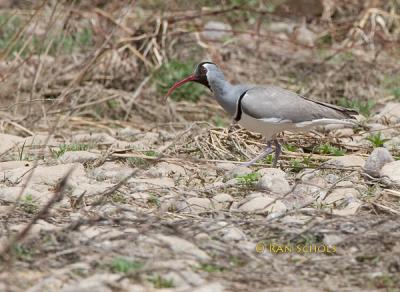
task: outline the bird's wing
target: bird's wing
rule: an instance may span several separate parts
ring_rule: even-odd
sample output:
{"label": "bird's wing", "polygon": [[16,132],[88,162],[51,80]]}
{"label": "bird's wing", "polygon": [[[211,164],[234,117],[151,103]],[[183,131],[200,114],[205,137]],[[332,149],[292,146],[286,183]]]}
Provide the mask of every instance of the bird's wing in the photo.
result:
{"label": "bird's wing", "polygon": [[242,97],[237,106],[245,113],[250,116],[257,119],[272,119],[290,121],[293,123],[299,123],[321,119],[349,119],[354,118],[350,115],[357,115],[356,111],[325,103],[316,101],[313,101],[296,94],[296,93],[274,86],[262,86],[249,89]]}

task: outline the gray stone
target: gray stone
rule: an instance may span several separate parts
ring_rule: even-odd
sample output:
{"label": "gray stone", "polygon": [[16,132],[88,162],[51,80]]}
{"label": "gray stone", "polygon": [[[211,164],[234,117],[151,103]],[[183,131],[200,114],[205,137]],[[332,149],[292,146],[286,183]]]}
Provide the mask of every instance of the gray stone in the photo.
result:
{"label": "gray stone", "polygon": [[229,24],[217,21],[208,21],[205,25],[202,34],[203,37],[208,40],[214,40],[214,41],[218,40],[222,40],[227,37],[232,36],[231,27]]}
{"label": "gray stone", "polygon": [[325,165],[337,167],[361,167],[363,166],[365,162],[363,157],[355,155],[345,155],[347,156],[342,156],[333,158],[324,163]]}
{"label": "gray stone", "polygon": [[277,212],[286,210],[286,206],[283,202],[279,200],[275,201],[275,199],[271,197],[265,195],[261,193],[253,193],[243,200],[238,204],[238,210],[244,212],[264,213],[265,212]]}
{"label": "gray stone", "polygon": [[394,102],[387,102],[384,107],[380,112],[378,116],[376,117],[380,120],[389,121],[392,123],[396,123],[400,121],[400,103]]}
{"label": "gray stone", "polygon": [[371,176],[375,177],[379,177],[380,175],[380,171],[382,168],[386,163],[393,162],[394,160],[391,154],[387,149],[383,147],[378,147],[380,148],[375,148],[365,163],[363,168],[365,172]]}
{"label": "gray stone", "polygon": [[21,144],[25,144],[25,146],[44,146],[42,145],[51,146],[57,146],[60,144],[52,137],[49,138],[48,134],[37,134],[33,136],[26,137],[23,142],[19,143]]}
{"label": "gray stone", "polygon": [[304,22],[302,25],[294,30],[293,33],[294,38],[297,43],[307,46],[312,47],[314,46],[315,40],[317,36],[314,32],[307,28],[307,27]]}
{"label": "gray stone", "polygon": [[104,144],[108,145],[113,144],[118,141],[117,140],[109,135],[105,133],[93,133],[89,134],[78,134],[73,136],[72,141],[74,143],[83,143],[96,144],[96,145],[100,144]]}
{"label": "gray stone", "polygon": [[76,282],[65,286],[61,291],[64,292],[73,292],[77,291],[82,292],[90,292],[94,291],[99,292],[111,292],[115,289],[112,289],[110,284],[115,284],[120,276],[121,275],[115,274],[96,273],[94,275],[84,279],[80,279]]}
{"label": "gray stone", "polygon": [[376,134],[379,132],[380,132],[382,137],[385,138],[390,138],[395,135],[396,135],[396,130],[380,123],[368,123],[367,126],[369,131],[364,133],[363,136],[365,138],[369,137],[372,134]]}
{"label": "gray stone", "polygon": [[396,185],[400,185],[400,160],[398,160],[385,164],[383,167],[380,172],[380,176],[383,177],[384,177],[389,180],[389,183],[392,183]]}
{"label": "gray stone", "polygon": [[225,291],[224,287],[221,283],[215,282],[213,283],[208,283],[204,285],[195,287],[190,289],[191,292],[221,292]]}
{"label": "gray stone", "polygon": [[205,252],[199,249],[197,246],[190,242],[184,239],[174,236],[168,236],[160,234],[155,235],[155,237],[162,242],[168,245],[171,250],[176,253],[180,255],[180,257],[184,256],[185,255],[192,256],[197,259],[206,261],[210,260],[210,256]]}
{"label": "gray stone", "polygon": [[5,134],[0,134],[0,154],[2,154],[6,152],[16,146],[25,139],[17,136]]}
{"label": "gray stone", "polygon": [[134,169],[131,168],[118,163],[112,162],[105,162],[103,165],[92,170],[88,173],[90,177],[91,177],[97,180],[111,180],[111,182],[117,182],[125,178],[133,173]]}
{"label": "gray stone", "polygon": [[210,199],[206,198],[202,198],[195,197],[187,199],[187,202],[191,211],[196,212],[202,212],[214,209],[214,206]]}
{"label": "gray stone", "polygon": [[[59,278],[58,280],[55,276],[51,276],[49,277],[44,277],[40,280],[33,286],[26,290],[28,292],[34,292],[53,291],[60,291],[64,284]],[[4,291],[8,291],[6,290],[1,290]]]}
{"label": "gray stone", "polygon": [[28,169],[32,166],[32,162],[26,161],[9,161],[5,162],[0,162],[0,172],[3,171],[10,170],[18,168],[26,167],[26,169]]}
{"label": "gray stone", "polygon": [[339,209],[334,209],[332,212],[333,214],[341,216],[347,216],[356,214],[359,209],[362,205],[362,203],[358,200],[352,200],[346,203],[345,206]]}
{"label": "gray stone", "polygon": [[127,128],[123,128],[117,131],[116,135],[121,138],[124,139],[128,139],[128,141],[133,139],[136,138],[137,135],[143,133],[139,130],[128,127]]}
{"label": "gray stone", "polygon": [[98,181],[92,181],[86,182],[80,182],[79,186],[73,189],[71,196],[76,198],[84,194],[86,196],[93,196],[104,192],[109,189],[110,189],[115,185],[113,184],[108,182]]}
{"label": "gray stone", "polygon": [[27,171],[25,167],[21,168],[14,169],[10,171],[5,171],[6,179],[14,184],[24,185],[29,182],[29,185],[36,184],[40,185],[55,186],[59,182],[72,170],[71,174],[70,174],[68,179],[67,184],[71,186],[77,186],[80,182],[84,182],[86,179],[84,167],[80,164],[74,163],[76,164],[67,164],[51,166],[39,166],[35,168],[33,174],[28,181],[29,176]]}
{"label": "gray stone", "polygon": [[252,173],[252,171],[250,168],[243,166],[237,166],[227,172],[225,175],[225,178],[230,179],[237,178],[235,177],[246,175]]}
{"label": "gray stone", "polygon": [[358,190],[357,190],[353,188],[336,188],[324,198],[323,202],[327,204],[331,204],[335,203],[337,205],[342,203],[345,201],[349,201],[353,200],[357,198],[359,194]]}
{"label": "gray stone", "polygon": [[218,172],[225,172],[233,170],[234,168],[238,166],[239,165],[237,165],[233,163],[223,162],[221,163],[216,163],[215,167]]}
{"label": "gray stone", "polygon": [[336,183],[340,178],[337,174],[331,173],[330,173],[326,175],[325,178],[326,182],[330,184]]}
{"label": "gray stone", "polygon": [[392,137],[391,139],[385,142],[383,146],[388,149],[391,150],[400,150],[400,137]]}
{"label": "gray stone", "polygon": [[[180,288],[184,288],[188,289],[192,287],[193,286],[198,286],[202,284],[204,284],[205,280],[196,273],[189,269],[184,267],[179,269],[179,268],[173,266],[173,264],[170,268],[171,270],[167,273],[163,275],[162,274],[163,278],[172,280],[173,282],[175,287]],[[178,271],[180,272],[175,272]]]}
{"label": "gray stone", "polygon": [[130,143],[130,146],[135,149],[138,150],[148,150],[152,148],[152,146],[158,142],[159,142],[160,138],[160,137],[159,133],[151,132],[146,132],[148,133],[140,134],[138,135],[137,140],[137,141]]}
{"label": "gray stone", "polygon": [[243,231],[236,227],[230,226],[229,226],[222,229],[222,239],[228,242],[237,241],[245,239],[245,235],[243,232]]}
{"label": "gray stone", "polygon": [[334,234],[325,234],[323,240],[326,245],[333,246],[338,244],[344,240],[345,239],[341,236]]}
{"label": "gray stone", "polygon": [[78,162],[79,163],[83,163],[96,160],[100,157],[100,155],[86,151],[66,151],[62,156],[58,158],[59,163],[65,164],[68,163],[74,163]]}
{"label": "gray stone", "polygon": [[160,198],[160,208],[162,212],[189,212],[190,210],[189,206],[187,202],[182,196],[178,195],[167,195]]}
{"label": "gray stone", "polygon": [[176,164],[164,162],[162,162],[146,171],[145,174],[154,177],[170,176],[176,178],[182,177],[186,176],[186,170],[181,166]]}
{"label": "gray stone", "polygon": [[262,169],[258,171],[262,176],[260,180],[258,181],[257,186],[260,190],[267,190],[277,194],[284,194],[289,193],[291,189],[289,184],[285,177],[286,175],[282,170],[273,168],[265,168],[267,169]]}
{"label": "gray stone", "polygon": [[344,129],[339,129],[335,130],[335,135],[338,137],[352,137],[354,134],[354,130],[351,128],[342,128]]}
{"label": "gray stone", "polygon": [[224,193],[220,193],[216,195],[213,198],[214,201],[221,203],[229,202],[233,202],[234,200],[232,196],[228,194]]}
{"label": "gray stone", "polygon": [[352,188],[354,185],[352,181],[347,180],[343,180],[339,182],[334,186],[338,188],[340,187],[343,188]]}
{"label": "gray stone", "polygon": [[277,33],[282,33],[291,34],[293,31],[295,27],[295,25],[294,23],[284,22],[272,22],[268,25],[267,29],[272,32]]}
{"label": "gray stone", "polygon": [[137,191],[143,191],[149,188],[149,186],[153,186],[169,188],[176,186],[173,179],[168,177],[152,178],[136,178],[134,177],[129,179],[127,183],[131,187],[132,187]]}

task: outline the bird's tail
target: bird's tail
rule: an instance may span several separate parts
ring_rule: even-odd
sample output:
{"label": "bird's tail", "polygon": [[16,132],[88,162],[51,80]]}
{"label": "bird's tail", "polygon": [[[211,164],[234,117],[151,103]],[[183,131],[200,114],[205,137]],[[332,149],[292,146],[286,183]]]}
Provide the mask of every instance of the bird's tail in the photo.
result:
{"label": "bird's tail", "polygon": [[302,122],[298,123],[295,124],[297,128],[315,127],[320,126],[324,126],[334,124],[341,125],[345,125],[350,127],[354,127],[357,126],[357,122],[354,120],[344,120],[334,119],[322,118],[324,119],[319,119],[315,120]]}

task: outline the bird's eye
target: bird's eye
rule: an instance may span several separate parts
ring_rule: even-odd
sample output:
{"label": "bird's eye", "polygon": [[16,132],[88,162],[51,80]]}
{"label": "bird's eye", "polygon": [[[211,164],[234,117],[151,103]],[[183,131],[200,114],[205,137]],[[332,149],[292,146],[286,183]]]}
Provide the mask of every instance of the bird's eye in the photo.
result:
{"label": "bird's eye", "polygon": [[206,75],[207,71],[207,69],[203,66],[202,65],[199,69],[201,70],[199,70],[201,75]]}

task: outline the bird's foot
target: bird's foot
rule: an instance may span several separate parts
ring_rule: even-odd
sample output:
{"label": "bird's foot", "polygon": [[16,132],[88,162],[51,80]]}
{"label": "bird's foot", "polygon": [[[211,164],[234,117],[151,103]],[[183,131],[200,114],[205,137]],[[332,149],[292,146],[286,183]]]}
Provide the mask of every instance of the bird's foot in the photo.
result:
{"label": "bird's foot", "polygon": [[238,122],[234,119],[233,119],[230,124],[228,128],[228,131],[229,133],[234,131],[235,127],[237,123]]}
{"label": "bird's foot", "polygon": [[276,168],[277,166],[278,160],[282,151],[281,150],[281,146],[277,140],[274,140],[275,149],[275,153],[273,163],[273,168]]}
{"label": "bird's foot", "polygon": [[269,142],[267,148],[264,149],[263,152],[262,152],[255,157],[249,161],[243,163],[239,166],[243,166],[248,167],[252,165],[258,161],[258,160],[262,159],[274,151],[273,150],[271,147],[271,146]]}

